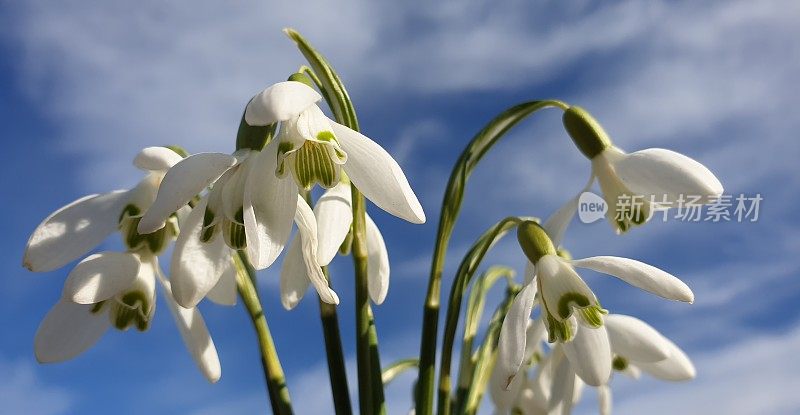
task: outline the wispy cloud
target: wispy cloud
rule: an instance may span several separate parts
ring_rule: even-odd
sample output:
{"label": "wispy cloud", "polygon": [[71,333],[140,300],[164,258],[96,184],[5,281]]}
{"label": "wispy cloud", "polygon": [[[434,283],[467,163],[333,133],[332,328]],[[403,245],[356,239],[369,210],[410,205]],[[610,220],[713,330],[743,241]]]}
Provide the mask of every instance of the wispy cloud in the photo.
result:
{"label": "wispy cloud", "polygon": [[3,378],[0,384],[0,412],[10,414],[57,415],[69,413],[75,400],[71,393],[60,387],[47,385],[38,378],[31,362],[26,360],[10,361],[0,357],[0,373],[3,373]]}
{"label": "wispy cloud", "polygon": [[796,392],[800,386],[800,378],[796,375],[800,369],[800,361],[795,357],[800,345],[800,329],[795,329],[784,333],[758,338],[743,337],[741,341],[723,349],[697,355],[693,359],[698,369],[698,378],[688,383],[666,385],[655,381],[640,382],[635,385],[624,381],[623,392],[617,400],[616,413],[673,414],[677,411],[687,414],[729,413],[734,414],[795,414],[800,406],[800,397]]}

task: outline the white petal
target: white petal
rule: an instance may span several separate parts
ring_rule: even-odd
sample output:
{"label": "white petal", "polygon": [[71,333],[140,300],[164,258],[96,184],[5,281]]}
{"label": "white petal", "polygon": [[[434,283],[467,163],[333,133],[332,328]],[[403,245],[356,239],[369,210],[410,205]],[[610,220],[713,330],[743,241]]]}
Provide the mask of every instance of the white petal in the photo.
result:
{"label": "white petal", "polygon": [[219,305],[232,306],[237,304],[237,295],[236,268],[231,260],[231,265],[224,270],[217,283],[208,293],[206,296],[209,300]]}
{"label": "white petal", "polygon": [[115,191],[100,195],[91,195],[77,200],[59,209],[44,220],[30,236],[23,259],[23,265],[28,269],[35,272],[42,272],[54,270],[78,258],[94,248],[118,228],[119,216],[129,197],[129,191]]}
{"label": "white petal", "polygon": [[248,104],[245,113],[245,121],[252,126],[265,126],[280,121],[284,121],[297,116],[304,110],[322,98],[315,90],[300,82],[292,81],[278,82],[258,93]]}
{"label": "white petal", "polygon": [[90,313],[94,305],[86,305],[76,304],[62,299],[49,311],[40,325],[35,335],[34,348],[37,360],[41,363],[61,362],[75,357],[94,345],[110,326],[110,321],[105,310],[94,313]]}
{"label": "white petal", "polygon": [[639,379],[641,375],[641,370],[631,362],[628,362],[628,366],[619,372],[633,379]]}
{"label": "white petal", "polygon": [[62,298],[79,304],[94,304],[108,299],[131,286],[138,274],[140,262],[134,255],[128,253],[110,252],[104,252],[89,256],[82,261],[72,270],[68,276],[63,289]]}
{"label": "white petal", "polygon": [[675,202],[681,195],[688,196],[704,196],[703,202],[708,203],[723,193],[723,186],[710,170],[700,163],[684,155],[665,149],[652,148],[628,154],[613,164],[617,174],[630,190],[635,193],[647,196],[653,195],[658,203],[664,197],[670,202]]}
{"label": "white petal", "polygon": [[342,125],[330,122],[334,132],[342,147],[348,156],[348,160],[343,167],[345,171],[356,186],[368,199],[387,212],[410,222],[419,224],[425,222],[425,214],[416,196],[410,186],[402,170],[395,160],[379,145],[367,137]]}
{"label": "white petal", "polygon": [[664,271],[650,265],[632,259],[609,256],[598,256],[571,261],[574,266],[590,269],[616,277],[632,285],[667,299],[693,303],[694,295],[689,287],[679,279]]}
{"label": "white petal", "polygon": [[145,234],[151,233],[163,227],[167,218],[187,203],[236,163],[236,158],[227,154],[217,153],[198,153],[181,160],[166,173],[162,181],[155,201],[149,208],[138,225],[138,233]]}
{"label": "white petal", "polygon": [[526,331],[526,349],[523,356],[527,359],[531,357],[535,352],[540,351],[541,343],[547,339],[546,332],[546,327],[543,321],[541,317],[529,321]]}
{"label": "white petal", "polygon": [[539,365],[536,375],[530,383],[530,387],[532,391],[532,397],[531,402],[537,409],[546,413],[548,409],[550,399],[553,386],[553,377],[555,373],[556,366],[564,357],[562,348],[558,345],[553,348],[551,353],[544,358]]}
{"label": "white petal", "polygon": [[549,411],[560,410],[556,413],[563,413],[564,409],[571,407],[571,404],[575,388],[576,375],[571,366],[569,360],[564,357],[554,362],[554,369],[552,381],[552,388],[548,404]]}
{"label": "white petal", "polygon": [[383,238],[377,226],[369,215],[365,215],[366,240],[368,259],[368,288],[370,297],[375,304],[381,304],[385,299],[389,289],[390,271],[388,252]]}
{"label": "white petal", "polygon": [[517,295],[504,319],[501,329],[498,342],[498,355],[496,363],[497,369],[503,376],[503,387],[507,389],[517,375],[525,359],[526,341],[526,330],[530,317],[536,292],[536,284],[528,284]]}
{"label": "white petal", "polygon": [[308,278],[315,287],[321,298],[324,302],[331,304],[339,304],[339,299],[335,292],[331,289],[325,276],[317,259],[317,250],[318,244],[317,235],[316,222],[313,212],[304,199],[298,197],[295,218],[298,228],[301,245],[302,256],[305,265]]}
{"label": "white petal", "polygon": [[210,241],[204,243],[200,238],[203,230],[203,222],[208,198],[204,198],[192,211],[187,219],[175,244],[175,248],[171,259],[170,272],[173,292],[176,300],[181,306],[188,308],[196,306],[217,284],[222,274],[232,267],[232,251],[225,243],[224,239],[219,231],[215,233]]}
{"label": "white petal", "polygon": [[[544,305],[552,316],[560,321],[564,321],[573,314],[575,306],[571,299],[566,310],[561,308],[561,301],[569,298],[564,296],[582,295],[587,300],[590,306],[598,306],[597,298],[588,286],[569,264],[556,255],[544,255],[537,264],[537,276],[541,285],[541,294]],[[562,316],[562,312],[569,313]]]}
{"label": "white petal", "polygon": [[592,386],[598,386],[607,382],[610,377],[612,369],[611,352],[607,333],[604,326],[595,329],[580,324],[573,340],[563,344],[564,353],[570,361],[571,365],[575,372],[583,381]]}
{"label": "white petal", "polygon": [[319,239],[318,255],[320,264],[326,266],[331,262],[349,232],[352,221],[351,190],[349,184],[341,183],[326,191],[318,201],[314,209],[317,220]]}
{"label": "white petal", "polygon": [[154,147],[147,147],[140,151],[134,159],[134,165],[142,170],[151,171],[160,171],[165,172],[184,158],[174,151],[165,147],[156,146]]}
{"label": "white petal", "polygon": [[577,210],[581,194],[589,189],[594,181],[594,175],[591,175],[587,183],[579,193],[562,206],[544,222],[543,228],[551,239],[554,246],[557,247],[562,243],[564,235]]}
{"label": "white petal", "polygon": [[304,261],[300,236],[298,234],[292,241],[283,260],[280,277],[280,288],[282,305],[288,310],[293,309],[300,301],[304,296],[310,283],[306,266]]}
{"label": "white petal", "polygon": [[170,283],[160,275],[159,279],[165,291],[166,300],[180,333],[184,343],[204,376],[212,383],[218,381],[221,375],[221,367],[216,349],[202,316],[197,308],[183,308],[175,301],[171,290]]}
{"label": "white petal", "polygon": [[526,285],[531,283],[534,279],[536,275],[536,270],[535,266],[532,262],[528,261],[526,261],[526,266],[524,272],[524,284]]}
{"label": "white petal", "polygon": [[499,368],[499,365],[495,364],[489,382],[489,388],[490,396],[497,410],[508,410],[512,408],[523,388],[527,382],[526,375],[523,373],[515,377],[509,385],[506,384],[507,379],[503,369]]}
{"label": "white petal", "polygon": [[606,315],[604,320],[607,329],[612,350],[615,354],[620,355],[627,359],[638,362],[655,362],[666,359],[670,352],[670,345],[661,334],[648,324],[634,317],[616,314]]}
{"label": "white petal", "polygon": [[612,395],[611,388],[607,385],[601,385],[597,390],[598,394],[599,408],[600,415],[610,415],[612,408]]}
{"label": "white petal", "polygon": [[272,140],[261,153],[256,156],[245,184],[244,201],[244,217],[249,260],[256,269],[263,269],[271,265],[283,249],[290,235],[292,226],[292,219],[297,209],[298,191],[294,180],[288,177],[281,179],[276,176],[278,140]]}
{"label": "white petal", "polygon": [[684,381],[693,379],[696,375],[696,370],[693,364],[689,358],[677,345],[665,338],[670,347],[670,355],[667,359],[657,362],[652,363],[640,362],[636,362],[637,367],[655,377],[663,380],[674,381]]}

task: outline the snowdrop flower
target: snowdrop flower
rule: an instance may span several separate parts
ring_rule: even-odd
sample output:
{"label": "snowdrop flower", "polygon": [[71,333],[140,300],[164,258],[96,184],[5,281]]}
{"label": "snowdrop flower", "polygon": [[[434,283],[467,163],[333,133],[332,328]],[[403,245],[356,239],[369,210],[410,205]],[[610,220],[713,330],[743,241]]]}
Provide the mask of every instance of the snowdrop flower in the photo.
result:
{"label": "snowdrop flower", "polygon": [[31,236],[24,256],[24,266],[33,271],[49,271],[60,267],[92,250],[114,231],[119,230],[128,249],[126,253],[104,252],[88,256],[73,269],[66,280],[61,300],[52,308],[40,325],[35,338],[35,353],[39,362],[59,362],[73,358],[91,347],[112,326],[123,331],[133,327],[143,332],[149,327],[155,308],[155,288],[157,278],[163,287],[166,299],[186,346],[208,380],[214,382],[219,379],[221,370],[214,344],[198,310],[182,308],[174,300],[169,282],[163,275],[158,264],[157,256],[177,234],[177,215],[170,215],[168,226],[150,234],[137,233],[137,224],[154,199],[164,173],[182,158],[174,150],[161,147],[149,147],[140,152],[134,161],[135,166],[148,171],[148,175],[133,189],[85,197],[58,210],[43,221]]}
{"label": "snowdrop flower", "polygon": [[[326,191],[318,201],[312,213],[316,219],[316,229],[309,229],[298,221],[298,226],[301,231],[291,242],[281,270],[281,301],[286,309],[293,309],[304,296],[309,284],[313,284],[323,298],[327,296],[338,299],[335,293],[329,286],[319,267],[328,265],[347,237],[352,221],[351,189],[348,181],[343,181],[334,187]],[[388,291],[390,269],[387,250],[382,236],[377,226],[370,217],[366,214],[366,240],[368,260],[368,288],[370,297],[374,303],[381,304],[385,298]],[[308,261],[306,252],[316,253],[317,261]],[[317,236],[317,247],[313,246],[313,235]],[[312,243],[311,247],[303,248],[306,243]]]}
{"label": "snowdrop flower", "polygon": [[495,408],[495,414],[505,414],[544,415],[569,414],[574,406],[581,398],[584,384],[573,370],[570,362],[564,353],[563,346],[559,344],[552,349],[551,353],[541,358],[533,376],[529,378],[527,371],[514,379],[508,391],[496,387],[502,375],[495,369],[493,377],[490,381],[490,391]]}
{"label": "snowdrop flower", "polygon": [[98,195],[90,195],[77,200],[61,208],[49,216],[38,226],[29,239],[22,264],[28,269],[35,272],[45,272],[57,269],[83,256],[96,247],[114,232],[120,231],[126,244],[134,251],[145,247],[153,253],[160,253],[165,247],[167,242],[177,233],[176,215],[169,215],[170,226],[163,228],[157,232],[146,234],[136,232],[138,222],[153,200],[166,171],[182,159],[178,153],[165,147],[148,147],[141,151],[134,160],[134,165],[148,173],[144,179],[131,190],[120,190]]}
{"label": "snowdrop flower", "polygon": [[627,153],[613,145],[607,134],[596,120],[582,108],[572,106],[564,112],[563,121],[567,131],[579,149],[592,163],[591,180],[596,177],[608,207],[607,218],[617,233],[625,232],[635,225],[641,225],[651,218],[653,211],[674,207],[681,203],[685,206],[711,203],[723,193],[723,186],[713,173],[700,163],[682,154],[665,149],[653,148]]}
{"label": "snowdrop flower", "polygon": [[679,279],[659,269],[632,259],[604,256],[573,260],[560,257],[555,248],[561,241],[557,238],[552,241],[550,235],[562,234],[565,227],[560,221],[568,219],[568,215],[561,215],[559,210],[543,227],[532,221],[525,221],[518,226],[518,238],[522,249],[529,261],[526,271],[526,285],[516,297],[504,320],[499,339],[499,362],[510,384],[522,365],[526,344],[525,329],[535,302],[541,305],[541,318],[547,330],[549,341],[563,343],[565,352],[575,371],[587,384],[598,386],[606,382],[611,369],[609,340],[601,318],[605,313],[595,295],[582,278],[575,271],[574,267],[586,268],[617,277],[634,286],[671,300],[690,302],[694,299],[692,291]]}
{"label": "snowdrop flower", "polygon": [[672,381],[684,381],[693,379],[696,375],[696,371],[690,359],[680,348],[648,324],[632,316],[613,314],[608,314],[604,319],[607,328],[613,356],[613,366],[614,370],[627,374],[637,379],[641,370],[658,379]]}
{"label": "snowdrop flower", "polygon": [[167,173],[155,202],[139,224],[139,232],[149,232],[163,227],[166,217],[214,182],[204,220],[206,235],[211,235],[217,223],[222,223],[223,233],[227,230],[226,242],[232,249],[246,249],[250,260],[258,270],[270,266],[283,249],[289,237],[293,220],[298,216],[298,188],[309,189],[318,183],[328,189],[339,183],[342,170],[365,196],[387,212],[414,223],[424,223],[425,215],[405,176],[397,163],[383,148],[367,137],[327,118],[316,104],[322,97],[314,90],[301,82],[287,81],[275,84],[256,95],[247,106],[244,118],[247,124],[253,126],[281,125],[279,134],[262,151],[244,150],[232,156],[213,153],[201,153],[185,158]]}

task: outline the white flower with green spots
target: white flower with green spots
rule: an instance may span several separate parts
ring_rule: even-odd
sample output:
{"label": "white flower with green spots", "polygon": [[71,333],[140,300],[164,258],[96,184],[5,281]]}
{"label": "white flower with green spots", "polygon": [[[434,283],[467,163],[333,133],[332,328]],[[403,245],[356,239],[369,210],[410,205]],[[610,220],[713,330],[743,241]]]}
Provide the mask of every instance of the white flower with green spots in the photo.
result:
{"label": "white flower with green spots", "polygon": [[155,309],[156,279],[161,283],[166,300],[185,343],[201,371],[210,382],[217,382],[221,371],[216,349],[198,309],[180,307],[174,299],[170,283],[160,269],[157,257],[175,237],[183,210],[168,216],[166,226],[152,233],[142,234],[136,230],[143,213],[151,206],[166,171],[182,159],[174,150],[161,147],[149,147],[140,152],[134,161],[136,166],[149,173],[134,189],[84,197],[58,210],[43,221],[30,237],[23,261],[26,268],[38,272],[50,271],[61,267],[93,250],[111,234],[118,230],[129,252],[103,252],[88,256],[71,271],[66,281],[61,298],[43,320],[36,334],[34,349],[39,362],[59,362],[73,358],[93,346],[110,327],[125,331],[132,327],[142,332],[149,328]]}
{"label": "white flower with green spots", "polygon": [[[219,153],[202,153],[189,156],[167,172],[156,199],[139,224],[139,232],[151,232],[163,227],[167,217],[211,185],[203,212],[197,212],[190,223],[193,234],[199,234],[204,246],[193,241],[179,242],[172,270],[179,302],[185,305],[194,305],[214,287],[228,266],[230,254],[215,237],[221,227],[225,245],[232,249],[245,250],[254,267],[259,270],[270,266],[285,247],[290,235],[293,221],[299,225],[302,259],[294,253],[292,264],[302,264],[323,300],[329,303],[338,303],[338,296],[324,284],[321,268],[330,259],[319,257],[318,241],[331,241],[326,228],[317,233],[317,219],[308,205],[298,194],[299,189],[309,190],[316,184],[331,189],[341,182],[344,174],[370,200],[385,211],[414,223],[422,223],[426,220],[423,210],[397,162],[381,147],[369,138],[327,118],[316,104],[322,97],[314,90],[301,82],[288,81],[275,84],[256,95],[247,106],[244,119],[250,126],[264,126],[280,123],[280,132],[262,151],[242,150],[231,156]],[[216,264],[210,272],[192,264],[199,256],[204,264]]]}

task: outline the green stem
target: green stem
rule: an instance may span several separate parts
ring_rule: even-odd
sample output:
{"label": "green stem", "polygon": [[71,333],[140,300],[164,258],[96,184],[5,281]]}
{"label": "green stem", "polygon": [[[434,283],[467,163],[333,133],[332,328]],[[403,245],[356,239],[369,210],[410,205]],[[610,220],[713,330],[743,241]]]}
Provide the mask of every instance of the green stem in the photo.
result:
{"label": "green stem", "polygon": [[[452,353],[461,307],[462,300],[474,274],[477,270],[489,249],[512,229],[525,219],[517,217],[508,217],[489,228],[475,243],[460,264],[450,291],[446,314],[442,345],[442,353],[439,372],[438,400],[437,413],[441,415],[449,415],[451,411],[451,373]],[[465,324],[465,334],[470,330]],[[470,349],[462,352],[471,352],[471,344]]]}
{"label": "green stem", "polygon": [[365,415],[374,413],[373,394],[371,344],[370,340],[371,314],[368,290],[367,257],[365,225],[365,201],[359,190],[351,185],[353,218],[353,235],[352,254],[354,262],[355,278],[355,293],[357,364],[360,413]]}
{"label": "green stem", "polygon": [[384,390],[384,386],[382,377],[380,356],[378,342],[377,332],[373,313],[370,305],[368,303],[369,323],[370,366],[371,372],[370,379],[372,383],[372,391],[373,395],[372,400],[374,413],[382,415],[386,414]]}
{"label": "green stem", "polygon": [[[348,387],[345,363],[340,332],[336,306],[331,304],[326,303],[320,299],[319,302],[321,323],[322,322],[331,387],[336,415],[343,415],[352,414],[352,410]],[[328,279],[330,285],[330,280],[327,267],[323,267],[323,272]]]}
{"label": "green stem", "polygon": [[[336,305],[326,303],[318,297],[321,321],[323,330],[331,389],[336,415],[345,415],[352,414],[352,411],[343,350],[339,326],[337,309]],[[310,191],[301,190],[300,194],[310,206],[314,206]],[[320,267],[330,287],[332,285],[329,270],[327,266]]]}
{"label": "green stem", "polygon": [[238,290],[254,326],[261,351],[261,359],[273,413],[279,415],[292,415],[293,411],[284,373],[260,302],[255,284],[255,270],[250,266],[245,254],[240,250],[234,259],[237,270],[237,282]]}
{"label": "green stem", "polygon": [[489,380],[496,356],[496,350],[500,332],[504,318],[512,304],[515,296],[521,288],[518,286],[508,288],[506,298],[496,310],[491,319],[484,342],[481,346],[477,353],[477,357],[471,377],[472,381],[466,393],[466,398],[463,406],[465,415],[473,415],[477,412],[480,402]]}
{"label": "green stem", "polygon": [[548,100],[527,102],[508,109],[495,118],[475,136],[462,153],[451,174],[443,200],[423,314],[423,330],[420,346],[419,392],[417,396],[416,415],[431,415],[433,410],[436,351],[441,290],[441,281],[447,250],[454,226],[460,210],[467,180],[473,169],[491,147],[510,129],[528,116],[544,108],[556,107],[565,110],[569,107],[561,101]]}
{"label": "green stem", "polygon": [[458,387],[456,398],[456,407],[463,405],[466,394],[461,392],[468,389],[474,369],[474,363],[472,359],[473,344],[477,335],[484,310],[487,294],[495,283],[502,278],[506,279],[509,287],[514,286],[514,272],[511,268],[494,266],[488,269],[472,287],[467,303],[467,310],[464,325],[464,332],[461,349],[461,356],[459,364]]}

